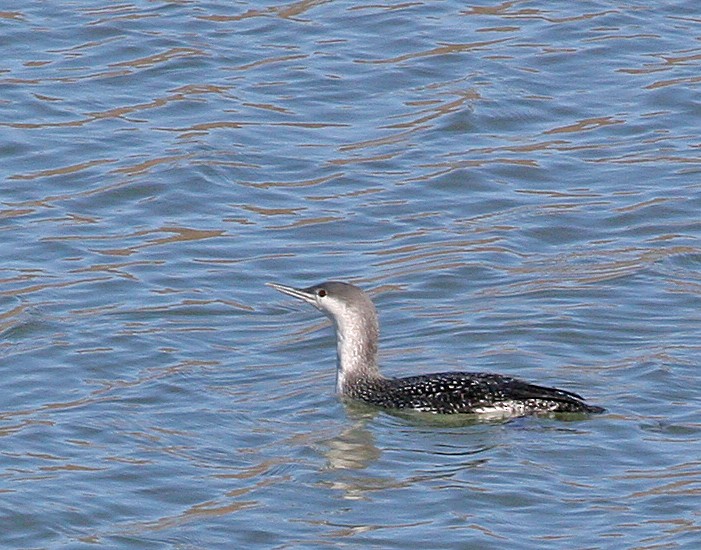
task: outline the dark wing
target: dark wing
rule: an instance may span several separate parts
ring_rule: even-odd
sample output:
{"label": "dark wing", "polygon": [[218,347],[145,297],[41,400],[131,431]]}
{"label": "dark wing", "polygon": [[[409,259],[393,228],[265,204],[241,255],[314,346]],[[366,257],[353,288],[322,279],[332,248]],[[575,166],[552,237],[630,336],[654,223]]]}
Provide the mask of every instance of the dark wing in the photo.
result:
{"label": "dark wing", "polygon": [[533,384],[511,377],[488,373],[447,372],[434,374],[391,379],[389,387],[385,388],[387,400],[391,402],[379,406],[392,406],[396,408],[408,408],[437,413],[467,413],[482,412],[492,409],[528,414],[538,412],[603,412],[601,408],[586,404],[581,396],[572,392]]}

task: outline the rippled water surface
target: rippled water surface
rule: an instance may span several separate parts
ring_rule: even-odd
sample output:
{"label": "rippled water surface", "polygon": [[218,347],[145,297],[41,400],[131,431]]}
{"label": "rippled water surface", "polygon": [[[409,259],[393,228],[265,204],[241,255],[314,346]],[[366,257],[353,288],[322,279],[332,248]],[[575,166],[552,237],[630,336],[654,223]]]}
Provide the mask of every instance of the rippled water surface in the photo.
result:
{"label": "rippled water surface", "polygon": [[[0,63],[0,545],[4,548],[348,548],[701,548],[701,35],[701,5],[697,1],[587,2],[240,2],[161,1],[118,3],[28,1],[0,11],[3,59]],[[401,418],[344,405],[334,395],[334,335],[319,313],[264,286],[269,280],[303,287],[325,279],[351,280],[371,292],[381,313],[383,372],[398,375],[457,369],[496,371],[575,391],[609,410],[604,416],[576,420],[527,418],[505,422],[447,423]]]}

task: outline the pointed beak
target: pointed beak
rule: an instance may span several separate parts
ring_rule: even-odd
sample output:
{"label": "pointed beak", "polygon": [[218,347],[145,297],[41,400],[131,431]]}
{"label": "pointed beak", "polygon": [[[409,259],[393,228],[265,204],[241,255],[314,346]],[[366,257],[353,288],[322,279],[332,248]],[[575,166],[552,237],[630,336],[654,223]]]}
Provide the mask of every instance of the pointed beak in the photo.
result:
{"label": "pointed beak", "polygon": [[315,297],[314,293],[309,290],[305,289],[299,289],[292,287],[275,283],[266,283],[266,285],[282,293],[302,300],[308,303],[315,305]]}

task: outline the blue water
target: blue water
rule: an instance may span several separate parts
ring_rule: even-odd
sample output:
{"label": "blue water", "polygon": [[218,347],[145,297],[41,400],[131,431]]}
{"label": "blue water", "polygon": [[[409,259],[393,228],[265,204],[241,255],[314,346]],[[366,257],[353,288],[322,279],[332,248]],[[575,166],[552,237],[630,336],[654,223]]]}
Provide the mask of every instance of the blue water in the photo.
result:
{"label": "blue water", "polygon": [[[0,10],[0,156],[0,545],[4,548],[534,548],[701,548],[701,243],[701,7],[695,2],[374,2],[193,2],[32,2]],[[537,418],[455,424],[407,419],[345,406],[334,394],[334,332],[318,313],[263,286],[268,280],[303,287],[326,279],[351,280],[371,293],[380,313],[382,370],[390,376],[459,369],[493,371],[577,392],[609,410],[606,415],[573,421]]]}

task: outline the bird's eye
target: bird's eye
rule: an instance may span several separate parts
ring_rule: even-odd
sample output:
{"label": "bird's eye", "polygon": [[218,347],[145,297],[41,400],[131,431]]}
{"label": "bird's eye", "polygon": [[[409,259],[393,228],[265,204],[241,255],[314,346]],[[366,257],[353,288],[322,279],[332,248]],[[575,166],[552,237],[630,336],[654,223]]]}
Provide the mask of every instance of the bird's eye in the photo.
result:
{"label": "bird's eye", "polygon": [[326,290],[322,288],[322,289],[317,290],[317,296],[321,298],[325,297],[327,294]]}

